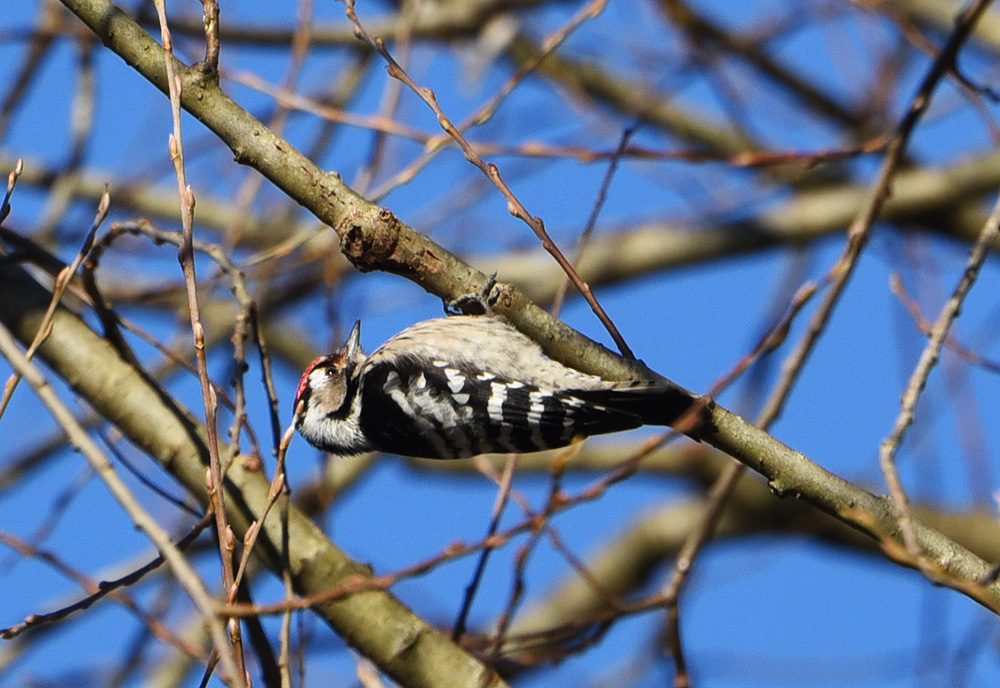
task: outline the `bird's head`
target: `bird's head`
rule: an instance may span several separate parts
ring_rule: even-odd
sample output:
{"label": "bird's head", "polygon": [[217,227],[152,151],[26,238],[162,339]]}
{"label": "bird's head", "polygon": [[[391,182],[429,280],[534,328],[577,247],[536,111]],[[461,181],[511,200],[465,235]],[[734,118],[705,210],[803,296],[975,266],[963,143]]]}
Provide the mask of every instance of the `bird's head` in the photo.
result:
{"label": "bird's head", "polygon": [[360,347],[360,319],[353,327],[344,345],[335,352],[320,357],[311,362],[303,372],[296,391],[294,406],[297,412],[297,425],[301,425],[310,410],[320,411],[323,416],[345,409],[349,394],[348,382],[354,369],[364,361],[365,356]]}

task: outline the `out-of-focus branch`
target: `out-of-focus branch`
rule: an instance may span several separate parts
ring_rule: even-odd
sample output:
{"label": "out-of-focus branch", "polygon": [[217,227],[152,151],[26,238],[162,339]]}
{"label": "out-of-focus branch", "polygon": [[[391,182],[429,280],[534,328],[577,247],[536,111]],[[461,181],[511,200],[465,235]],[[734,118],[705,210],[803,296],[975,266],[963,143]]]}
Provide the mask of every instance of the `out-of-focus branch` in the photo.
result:
{"label": "out-of-focus branch", "polygon": [[[844,231],[868,192],[867,185],[853,183],[805,191],[748,221],[690,229],[667,223],[650,223],[619,232],[598,232],[585,247],[577,267],[582,279],[594,284],[620,282],[649,272],[700,263],[725,256],[814,241]],[[980,202],[982,195],[1000,186],[1000,154],[995,153],[967,160],[945,168],[924,167],[900,171],[894,179],[893,192],[881,209],[880,219],[897,223],[902,227],[934,231],[972,243],[986,220]],[[491,265],[501,279],[519,285],[530,299],[543,303],[550,300],[561,282],[562,273],[539,249],[501,257],[470,257],[473,265]]]}
{"label": "out-of-focus branch", "polygon": [[[77,198],[97,202],[109,186],[112,206],[117,210],[131,210],[151,219],[166,219],[178,221],[179,213],[175,188],[139,183],[121,178],[114,174],[95,169],[83,168],[64,174],[46,165],[44,161],[27,159],[20,183],[30,186],[49,187],[58,180],[66,190]],[[270,245],[293,234],[313,229],[314,224],[281,222],[248,216],[241,228],[246,239],[256,244]],[[198,225],[222,231],[229,227],[238,215],[231,202],[208,194],[198,194]],[[12,169],[16,162],[0,153],[0,170]]]}
{"label": "out-of-focus branch", "polygon": [[[859,4],[871,7],[881,13],[899,17],[904,20],[928,26],[938,31],[946,32],[951,31],[956,17],[962,10],[964,3],[960,0],[854,0]],[[972,37],[976,43],[1000,51],[1000,14],[992,12],[986,14],[980,19],[972,33]]]}
{"label": "out-of-focus branch", "polygon": [[[607,594],[625,600],[642,593],[654,571],[677,556],[692,529],[699,524],[709,506],[704,499],[691,499],[665,505],[642,514],[624,529],[608,538],[606,544],[585,559],[591,581],[572,574],[541,595],[536,602],[518,615],[509,631],[512,641],[509,651],[519,653],[517,636],[526,636],[523,660],[538,662],[537,656],[549,654],[582,630],[589,619],[614,612],[607,604]],[[714,537],[721,540],[757,533],[814,536],[826,542],[863,552],[879,553],[874,542],[829,516],[792,500],[774,500],[762,482],[744,475],[717,522]],[[971,540],[981,555],[993,561],[1000,556],[996,518],[986,512],[955,514],[915,507],[914,512],[956,538]]]}
{"label": "out-of-focus branch", "polygon": [[747,62],[816,112],[849,127],[856,127],[862,123],[863,119],[836,100],[833,96],[825,92],[817,85],[800,76],[771,56],[758,40],[728,31],[707,17],[699,13],[685,0],[658,0],[658,7],[690,35],[698,47],[706,41],[736,58]]}
{"label": "out-of-focus branch", "polygon": [[[654,272],[760,250],[810,242],[844,231],[867,188],[861,184],[851,183],[804,191],[753,218],[742,222],[687,228],[673,223],[647,223],[619,231],[597,231],[588,243],[577,266],[582,279],[594,286],[617,283]],[[893,195],[885,202],[880,220],[894,222],[901,231],[917,230],[935,232],[972,243],[986,220],[980,197],[1000,185],[1000,154],[990,154],[965,160],[944,168],[922,167],[900,171],[894,180]],[[485,273],[496,269],[501,280],[516,286],[529,300],[542,304],[550,302],[563,279],[563,273],[544,251],[536,249],[499,256],[472,256],[467,259]],[[130,208],[147,216],[177,219],[178,213],[173,190],[112,182],[112,200],[116,207]],[[275,223],[249,215],[241,229],[241,242],[266,246],[292,235],[314,231],[310,223]],[[198,202],[199,225],[224,231],[236,219],[236,210],[222,201],[201,195]],[[94,171],[77,174],[75,191],[80,197],[98,199],[104,187],[102,173]],[[29,185],[45,185],[53,173],[29,161],[19,183]],[[324,253],[334,249],[332,238],[317,234],[309,251]],[[0,170],[14,164],[0,157]]]}
{"label": "out-of-focus branch", "polygon": [[[234,152],[237,161],[254,166],[285,192],[338,231],[343,252],[360,270],[380,270],[402,275],[440,297],[451,298],[477,290],[486,277],[400,221],[392,213],[358,197],[333,173],[326,173],[244,111],[199,70],[176,63],[175,70],[185,82],[183,106],[219,136]],[[887,502],[843,480],[722,407],[710,406],[697,436],[764,475],[777,495],[799,497],[876,539],[900,564],[914,564],[898,551],[899,529]],[[517,291],[504,287],[496,308],[558,359],[571,362],[577,368],[614,380],[650,374],[637,364],[623,360],[550,317]],[[163,91],[165,87],[164,69],[155,41],[108,0],[63,0],[109,47]],[[914,524],[923,551],[937,563],[946,582],[993,610],[1000,610],[1000,583],[981,585],[976,582],[989,571],[989,565],[949,539],[922,524]]]}
{"label": "out-of-focus branch", "polygon": [[[414,37],[448,39],[458,36],[478,34],[489,20],[503,12],[516,11],[546,4],[555,4],[566,0],[455,0],[448,2],[427,3],[411,26]],[[853,0],[856,4],[887,15],[942,31],[950,30],[955,17],[962,9],[962,0]],[[228,21],[220,25],[220,40],[231,45],[273,46],[284,50],[292,43],[295,27],[243,24]],[[308,41],[317,48],[361,48],[347,23],[317,23],[309,26]],[[973,37],[977,45],[1000,50],[1000,15],[987,15],[974,30]],[[402,20],[400,12],[369,21],[369,30],[383,36],[394,37]],[[170,21],[175,34],[199,37],[205,33],[202,21],[194,17],[179,17]],[[155,27],[155,19],[145,15],[136,18],[145,26]]]}
{"label": "out-of-focus branch", "polygon": [[[369,28],[380,35],[392,37],[397,35],[402,25],[416,38],[432,38],[447,39],[478,34],[490,19],[502,13],[548,4],[565,3],[565,0],[439,0],[421,5],[413,18],[404,17],[405,12],[392,13],[373,20]],[[293,40],[294,29],[262,25],[244,25],[223,23],[220,28],[220,38],[227,44],[247,44],[287,48]],[[306,39],[316,47],[347,47],[363,49],[362,45],[358,43],[351,27],[342,23],[327,23],[317,22],[309,27]],[[172,30],[179,35],[199,36],[204,33],[201,21],[182,17],[171,21]],[[138,17],[140,22],[149,26],[154,25],[144,17]]]}
{"label": "out-of-focus branch", "polygon": [[[36,354],[108,420],[116,425],[135,445],[155,459],[203,504],[209,504],[204,472],[209,461],[204,427],[137,369],[122,359],[114,348],[76,316],[60,306],[54,315],[52,333]],[[503,682],[477,660],[461,650],[384,590],[373,590],[316,606],[314,610],[352,645],[404,685],[437,687],[441,668],[463,685],[502,686]],[[367,577],[371,572],[338,549],[300,510],[288,508],[288,559],[298,593],[307,595],[319,593],[348,578]],[[0,299],[0,321],[20,339],[31,341],[51,296],[19,267],[4,264],[0,269],[0,291],[19,294],[19,299]],[[260,470],[260,460],[251,458],[231,464],[225,479],[227,518],[240,540],[266,504],[270,483]],[[281,522],[274,513],[265,522],[254,551],[270,569],[280,575]]]}
{"label": "out-of-focus branch", "polygon": [[[40,372],[18,349],[13,336],[6,330],[0,330],[0,352],[32,387],[52,415],[65,430],[72,446],[83,454],[94,470],[137,527],[141,529],[154,544],[172,570],[175,577],[191,599],[208,628],[217,652],[232,684],[238,688],[246,686],[242,669],[227,643],[224,625],[216,615],[212,598],[193,566],[151,514],[141,505],[114,469],[110,461],[75,418]],[[29,339],[23,329],[17,332],[23,342]],[[47,312],[33,324],[42,325]]]}
{"label": "out-of-focus branch", "polygon": [[[642,85],[606,71],[598,65],[557,55],[550,55],[537,67],[536,72],[629,114],[672,133],[680,139],[726,154],[738,154],[760,149],[760,146],[743,135],[733,132],[712,116],[671,103],[669,98]],[[512,59],[519,65],[536,59],[541,49],[532,40],[522,35],[512,41],[509,49]]]}

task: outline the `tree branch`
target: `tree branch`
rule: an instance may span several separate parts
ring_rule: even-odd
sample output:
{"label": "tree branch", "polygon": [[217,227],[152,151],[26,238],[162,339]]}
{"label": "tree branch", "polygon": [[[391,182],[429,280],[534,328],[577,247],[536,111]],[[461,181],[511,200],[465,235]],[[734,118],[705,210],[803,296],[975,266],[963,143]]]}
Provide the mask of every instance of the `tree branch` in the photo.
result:
{"label": "tree branch", "polygon": [[[54,313],[52,333],[36,354],[138,447],[163,465],[203,505],[210,503],[204,477],[209,458],[204,426],[135,367],[122,359],[112,345],[88,327],[81,319],[61,306]],[[452,677],[454,685],[499,688],[505,684],[497,675],[421,619],[386,590],[371,590],[315,606],[314,611],[351,645],[404,686],[438,687],[440,675]],[[370,577],[369,568],[354,561],[332,543],[308,517],[294,507],[288,507],[288,560],[297,593],[308,596],[318,594],[349,578]],[[19,267],[0,264],[0,293],[19,295],[19,299],[0,299],[0,320],[21,342],[32,340],[52,295]],[[224,480],[227,519],[240,541],[266,506],[270,484],[260,469],[260,460],[248,457],[232,463]],[[275,513],[265,520],[253,553],[280,577],[281,519]]]}
{"label": "tree branch", "polygon": [[[434,294],[449,299],[474,291],[484,283],[486,277],[396,218],[391,212],[370,203],[350,190],[335,173],[325,173],[286,142],[273,134],[221,91],[217,82],[199,71],[176,62],[175,71],[185,80],[183,106],[213,131],[233,150],[237,161],[252,166],[338,232],[344,253],[359,270],[380,270],[402,275]],[[890,556],[907,565],[914,563],[898,550],[899,530],[886,500],[848,483],[724,408],[711,406],[697,436],[763,474],[778,496],[797,496],[878,540]],[[569,362],[577,368],[612,379],[626,379],[649,374],[640,364],[625,361],[549,316],[514,289],[505,287],[496,308],[558,359]],[[163,91],[166,83],[158,44],[108,0],[63,0],[108,46]],[[940,565],[944,581],[992,610],[1000,610],[1000,584],[979,585],[976,581],[990,569],[985,562],[936,531],[918,523],[914,526],[923,550]],[[303,537],[315,537],[304,524],[299,524]],[[64,371],[72,377],[81,373],[78,369]],[[261,479],[261,500],[268,485]],[[17,306],[3,303],[4,311]]]}

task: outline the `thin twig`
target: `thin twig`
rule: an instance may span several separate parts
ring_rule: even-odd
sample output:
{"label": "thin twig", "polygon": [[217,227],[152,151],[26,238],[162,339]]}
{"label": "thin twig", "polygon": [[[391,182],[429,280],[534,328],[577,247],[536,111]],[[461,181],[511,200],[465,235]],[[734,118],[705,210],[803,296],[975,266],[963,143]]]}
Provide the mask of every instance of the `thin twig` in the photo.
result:
{"label": "thin twig", "polygon": [[198,610],[216,646],[222,649],[221,660],[231,682],[239,688],[245,685],[244,674],[229,648],[224,629],[215,612],[215,603],[196,572],[169,536],[139,503],[116,473],[112,464],[76,420],[72,413],[59,398],[40,372],[22,353],[10,333],[0,326],[0,352],[31,386],[53,417],[66,432],[70,442],[87,460],[113,496],[122,506],[133,522],[147,535],[163,556],[178,581],[188,594]]}
{"label": "thin twig", "polygon": [[[292,600],[296,596],[290,561],[289,511],[290,501],[288,493],[287,479],[283,478],[284,487],[284,496],[280,505],[280,515],[282,527],[281,545],[282,579],[285,600]],[[280,634],[280,649],[279,664],[282,688],[292,688],[291,663],[291,627],[293,610],[289,608],[283,613]],[[284,463],[279,466],[284,477]],[[300,681],[299,685],[304,685],[305,681]]]}
{"label": "thin twig", "polygon": [[[499,155],[535,158],[570,159],[585,163],[611,160],[617,156],[639,160],[703,162],[723,162],[731,168],[761,168],[786,166],[790,163],[798,163],[807,168],[822,162],[848,159],[883,151],[890,137],[884,134],[877,134],[858,142],[830,148],[744,151],[740,152],[711,150],[700,148],[654,148],[629,144],[620,155],[616,148],[597,148],[537,141],[515,144],[466,137],[472,147],[482,155]],[[446,134],[428,134],[404,123],[378,115],[367,115],[344,111],[315,98],[286,91],[282,86],[275,86],[253,73],[239,72],[227,75],[230,80],[270,96],[282,107],[310,114],[329,122],[343,124],[409,139],[423,146],[427,152],[367,196],[373,200],[381,199],[391,191],[412,179],[452,139]],[[476,123],[474,114],[455,127],[463,133]]]}
{"label": "thin twig", "polygon": [[[382,164],[388,139],[387,132],[375,130],[367,159],[356,175],[352,186],[360,195],[367,195],[374,180]],[[412,47],[411,36],[419,5],[419,0],[405,0],[401,5],[399,20],[396,24],[394,41],[401,64],[408,64]],[[387,121],[394,121],[401,101],[403,86],[402,82],[396,79],[387,81],[382,97],[382,101],[379,109],[381,118]]]}
{"label": "thin twig", "polygon": [[[890,276],[890,289],[911,315],[919,331],[925,335],[930,336],[934,325],[929,322],[923,313],[918,302],[908,294],[899,274],[894,271]],[[945,345],[957,356],[973,366],[977,366],[990,373],[1000,374],[1000,362],[985,357],[957,340],[953,336],[948,336],[945,341]]]}
{"label": "thin twig", "polygon": [[203,24],[206,46],[204,64],[212,73],[217,73],[219,68],[220,40],[219,34],[220,30],[219,23],[220,14],[217,0],[201,0],[203,7]]}
{"label": "thin twig", "polygon": [[287,428],[282,438],[278,451],[278,461],[265,503],[258,517],[250,524],[245,533],[243,554],[227,600],[231,603],[236,597],[236,590],[240,584],[257,538],[272,507],[287,487],[284,466],[285,454],[295,431],[294,424]]}
{"label": "thin twig", "polygon": [[[290,59],[279,90],[283,95],[294,93],[295,87],[301,74],[310,43],[310,33],[309,28],[313,20],[313,7],[312,0],[299,0],[296,15],[296,25],[290,43]],[[235,212],[226,229],[226,246],[231,249],[236,246],[241,239],[253,206],[253,202],[265,180],[258,174],[248,171],[243,182],[234,195]],[[283,103],[283,99],[279,98],[275,110],[271,115],[267,123],[268,128],[276,134],[282,134],[290,111]],[[208,18],[206,5],[206,23]]]}
{"label": "thin twig", "polygon": [[[200,317],[193,250],[193,218],[195,201],[193,191],[186,181],[181,124],[181,80],[174,70],[172,41],[168,26],[164,0],[154,0],[160,26],[173,125],[173,130],[169,138],[169,147],[177,179],[182,229],[184,241],[177,255],[184,275],[199,378],[201,386],[206,420],[205,424],[210,461],[206,479],[211,502],[215,515],[224,590],[232,591],[234,582],[233,559],[234,536],[227,520],[224,501],[223,474],[219,452],[218,432],[216,424],[217,402],[208,374],[204,332]],[[240,668],[237,676],[232,677],[239,685],[244,685],[246,672],[238,621],[232,619],[226,625],[229,632],[230,647],[219,645],[215,648],[227,669],[231,663]],[[208,30],[206,59],[218,61],[217,41],[213,47],[212,30]],[[213,21],[217,28],[217,15]]]}
{"label": "thin twig", "polygon": [[529,558],[535,549],[542,535],[549,530],[549,520],[561,508],[566,496],[562,493],[561,486],[566,464],[572,456],[576,455],[582,446],[582,442],[577,442],[559,452],[553,460],[550,470],[550,488],[545,508],[542,513],[534,515],[529,514],[531,528],[528,540],[519,550],[515,558],[514,571],[514,579],[509,599],[496,625],[496,630],[490,655],[493,660],[490,664],[495,664],[503,650],[506,635],[514,614],[523,596],[525,588],[525,569]]}
{"label": "thin twig", "polygon": [[6,191],[2,202],[0,202],[0,223],[6,220],[11,210],[10,200],[18,179],[23,172],[24,167],[23,160],[19,157],[14,167],[8,175]]}
{"label": "thin twig", "polygon": [[851,275],[870,234],[871,228],[890,193],[892,182],[914,128],[927,109],[936,86],[948,72],[956,57],[959,49],[991,0],[975,0],[956,21],[955,28],[927,72],[887,147],[878,175],[869,192],[867,201],[848,228],[848,240],[843,252],[827,274],[833,282],[810,322],[806,333],[794,351],[785,362],[782,380],[769,397],[762,413],[762,418],[777,418],[799,375],[828,321]]}
{"label": "thin twig", "polygon": [[[467,618],[493,548],[487,546],[481,552],[471,580],[466,587],[459,613],[452,630],[451,637],[454,642],[459,642],[465,633]],[[487,530],[487,539],[492,538],[497,532],[501,518],[511,493],[512,482],[518,459],[519,454],[509,454],[507,456],[494,505],[490,523]]]}
{"label": "thin twig", "polygon": [[[913,422],[915,409],[925,387],[931,371],[936,364],[952,324],[958,316],[965,298],[974,283],[990,249],[1000,232],[1000,197],[996,203],[978,239],[971,250],[966,267],[951,296],[941,310],[931,330],[928,341],[910,377],[902,398],[901,408],[890,433],[881,443],[879,455],[881,468],[887,482],[907,550],[918,561],[923,559],[913,526],[908,501],[901,483],[895,460],[896,454],[907,430]],[[927,568],[921,567],[927,574]]]}
{"label": "thin twig", "polygon": [[[84,583],[92,592],[78,601],[52,612],[41,614],[32,614],[20,624],[0,629],[0,638],[9,640],[34,627],[63,620],[75,612],[84,610],[108,595],[114,595],[121,589],[135,584],[148,574],[160,567],[166,561],[162,554],[140,567],[119,578],[94,584],[84,581],[81,574],[71,572],[64,566],[58,564],[53,555],[34,549],[30,552],[26,550],[26,543],[15,543],[10,535],[0,534],[0,540],[6,540],[10,546],[15,546],[28,556],[34,556],[48,561],[62,570],[79,582]],[[205,514],[175,546],[183,553],[196,540],[211,521],[211,514]],[[198,652],[184,644],[174,643],[193,656],[198,656]],[[167,637],[161,633],[173,636],[164,628],[159,630],[153,629],[158,637]],[[131,608],[138,611],[138,607],[133,602],[118,598]]]}
{"label": "thin twig", "polygon": [[673,684],[675,688],[687,688],[691,685],[691,681],[683,649],[679,627],[680,620],[679,598],[675,597],[667,607],[666,645],[674,662],[674,669]]}
{"label": "thin twig", "polygon": [[[638,129],[639,124],[637,123],[625,128],[620,138],[619,144],[610,160],[596,198],[587,221],[580,235],[572,262],[575,267],[579,265],[589,240],[595,228],[597,219],[605,203],[610,185],[622,156],[627,148],[630,140]],[[569,288],[573,282],[568,279],[561,283],[553,298],[551,309],[552,314],[557,318]]]}
{"label": "thin twig", "polygon": [[179,509],[197,518],[202,513],[202,509],[188,504],[182,498],[170,494],[163,488],[153,482],[150,477],[146,475],[134,465],[133,461],[117,448],[115,439],[111,437],[110,432],[100,425],[97,431],[108,450],[119,463],[137,480],[152,492]]}
{"label": "thin twig", "polygon": [[500,191],[507,200],[509,212],[526,223],[538,237],[542,246],[557,262],[586,300],[609,333],[624,358],[635,359],[634,355],[615,325],[597,300],[589,286],[581,277],[549,235],[540,217],[532,215],[518,199],[503,179],[496,165],[485,162],[443,111],[432,89],[418,86],[390,54],[381,38],[372,38],[362,26],[354,10],[354,0],[345,0],[347,6],[346,13],[355,28],[356,35],[365,41],[385,59],[390,76],[403,82],[429,106],[437,117],[439,125],[461,148],[466,158],[482,172]]}
{"label": "thin twig", "polygon": [[712,534],[727,505],[735,487],[747,467],[732,459],[714,484],[706,497],[706,512],[692,531],[686,538],[677,555],[673,573],[663,591],[667,613],[667,643],[675,663],[674,688],[685,688],[690,684],[680,638],[680,616],[678,608],[681,590],[688,579],[696,558]]}
{"label": "thin twig", "polygon": [[[515,89],[524,80],[535,71],[541,62],[561,46],[572,33],[587,20],[597,17],[603,10],[608,0],[592,0],[572,16],[565,24],[543,40],[540,49],[532,58],[527,60],[508,78],[493,97],[465,119],[456,129],[463,134],[474,126],[480,126],[490,120],[503,102]],[[420,157],[371,194],[373,200],[381,199],[392,190],[414,178],[418,172],[433,160],[451,138],[449,134],[428,138],[425,142],[425,153]]]}
{"label": "thin twig", "polygon": [[[36,335],[25,353],[26,358],[30,361],[39,347],[51,333],[52,321],[57,307],[71,279],[91,249],[97,229],[106,217],[109,209],[110,200],[107,187],[105,187],[92,225],[85,237],[81,247],[71,264],[65,267],[58,273],[52,292],[52,298],[39,326]],[[0,404],[0,417],[2,417],[12,397],[20,378],[17,373],[13,373],[6,382]],[[14,185],[9,184],[8,196]],[[7,202],[5,198],[5,207]]]}

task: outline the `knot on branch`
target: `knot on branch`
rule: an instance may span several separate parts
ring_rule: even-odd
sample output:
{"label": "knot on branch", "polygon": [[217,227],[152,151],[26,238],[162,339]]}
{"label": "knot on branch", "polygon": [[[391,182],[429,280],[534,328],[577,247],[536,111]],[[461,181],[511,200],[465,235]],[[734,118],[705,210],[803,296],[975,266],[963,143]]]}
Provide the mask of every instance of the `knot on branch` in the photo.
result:
{"label": "knot on branch", "polygon": [[374,220],[367,215],[349,214],[336,229],[341,241],[341,251],[356,268],[363,272],[378,270],[398,272],[397,261],[394,256],[400,236],[400,223],[393,213],[385,209],[380,209]]}

